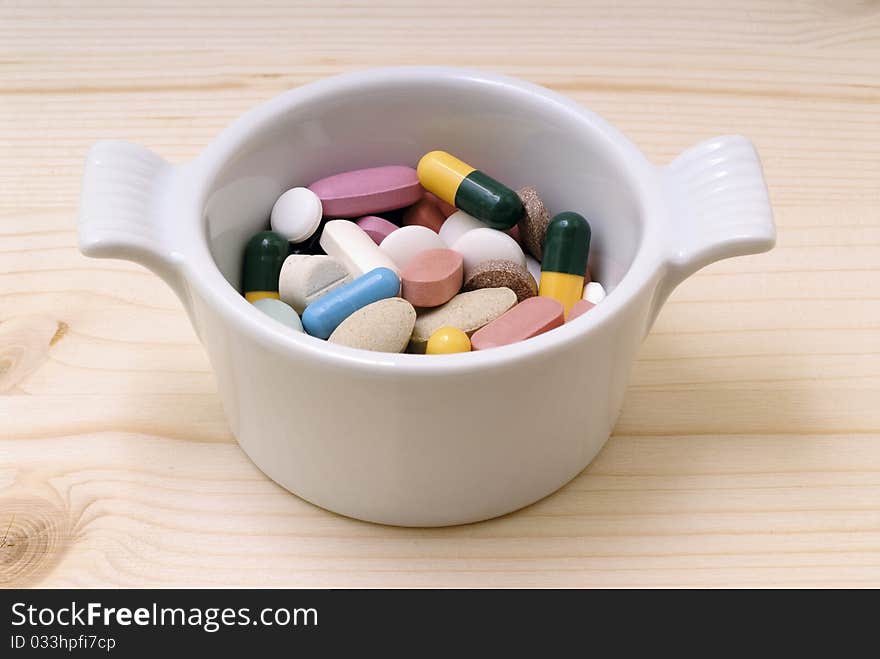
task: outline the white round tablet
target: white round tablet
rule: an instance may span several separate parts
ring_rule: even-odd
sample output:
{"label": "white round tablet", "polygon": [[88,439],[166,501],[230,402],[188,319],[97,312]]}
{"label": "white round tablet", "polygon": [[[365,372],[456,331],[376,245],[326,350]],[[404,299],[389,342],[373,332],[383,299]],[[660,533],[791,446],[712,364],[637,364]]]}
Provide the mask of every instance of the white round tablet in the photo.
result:
{"label": "white round tablet", "polygon": [[595,304],[597,304],[605,298],[606,293],[602,285],[598,282],[593,281],[586,285],[583,292],[583,299]]}
{"label": "white round tablet", "polygon": [[457,239],[451,248],[462,255],[464,263],[464,279],[468,278],[473,268],[485,261],[496,259],[512,261],[525,268],[526,264],[525,255],[516,240],[506,233],[492,228],[478,228],[467,232]]}
{"label": "white round tablet", "polygon": [[272,209],[270,222],[272,230],[288,238],[289,242],[296,243],[304,241],[313,235],[319,226],[323,211],[321,202],[318,196],[308,188],[298,187],[289,190],[282,194],[276,202]]}
{"label": "white round tablet", "polygon": [[421,252],[436,249],[445,249],[446,245],[437,233],[426,227],[419,225],[411,225],[397,229],[384,238],[380,244],[380,249],[393,260],[400,270],[404,269],[411,259]]}
{"label": "white round tablet", "polygon": [[303,329],[300,318],[294,309],[280,300],[275,298],[263,298],[251,303],[258,309],[275,320],[295,331],[302,332]]}
{"label": "white round tablet", "polygon": [[463,235],[469,231],[480,228],[488,228],[486,224],[463,211],[456,211],[445,220],[440,229],[439,235],[446,245],[450,247]]}

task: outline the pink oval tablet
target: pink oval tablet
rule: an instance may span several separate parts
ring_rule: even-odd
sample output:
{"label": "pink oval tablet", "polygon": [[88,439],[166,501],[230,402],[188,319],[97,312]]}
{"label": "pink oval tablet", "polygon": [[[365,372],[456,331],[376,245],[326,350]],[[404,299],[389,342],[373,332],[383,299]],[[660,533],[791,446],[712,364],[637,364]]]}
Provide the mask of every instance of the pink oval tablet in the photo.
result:
{"label": "pink oval tablet", "polygon": [[350,218],[368,215],[401,208],[416,203],[424,193],[419,183],[416,170],[406,166],[393,165],[345,172],[321,179],[308,186],[321,200],[324,216],[336,218]]}
{"label": "pink oval tablet", "polygon": [[437,204],[427,198],[427,192],[424,197],[406,210],[403,216],[402,223],[407,226],[416,225],[423,226],[438,233],[446,217]]}
{"label": "pink oval tablet", "polygon": [[575,303],[570,310],[566,322],[569,322],[593,308],[595,305],[588,300],[582,299]]}
{"label": "pink oval tablet", "polygon": [[552,298],[538,296],[526,299],[473,334],[471,341],[473,350],[483,350],[506,345],[525,340],[543,333],[562,325],[564,321],[564,307],[560,302]]}
{"label": "pink oval tablet", "polygon": [[357,220],[356,224],[367,233],[378,246],[390,233],[391,233],[400,227],[380,217],[374,216],[365,216]]}
{"label": "pink oval tablet", "polygon": [[463,257],[458,253],[449,249],[432,249],[420,253],[411,259],[401,273],[401,296],[415,306],[422,307],[435,307],[444,304],[458,294],[463,282]]}

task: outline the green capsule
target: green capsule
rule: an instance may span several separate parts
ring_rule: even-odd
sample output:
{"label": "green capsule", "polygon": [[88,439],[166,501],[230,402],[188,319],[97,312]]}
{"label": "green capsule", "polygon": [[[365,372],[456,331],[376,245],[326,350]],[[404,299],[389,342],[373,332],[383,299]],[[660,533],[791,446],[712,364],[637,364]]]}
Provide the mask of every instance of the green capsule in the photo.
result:
{"label": "green capsule", "polygon": [[480,220],[492,228],[506,230],[517,224],[522,217],[523,209],[520,198],[514,191],[487,175],[448,153],[441,151],[432,151],[421,158],[417,167],[417,172],[421,185],[441,199]]}
{"label": "green capsule", "polygon": [[475,170],[461,181],[455,197],[454,205],[486,223],[489,227],[504,230],[510,229],[519,222],[523,214],[523,208],[520,198],[513,190],[499,183],[479,170]]}
{"label": "green capsule", "polygon": [[250,302],[266,298],[279,298],[278,287],[280,270],[288,254],[289,242],[286,237],[272,231],[262,231],[253,236],[247,244],[245,249],[243,265],[243,289],[246,299]]}
{"label": "green capsule", "polygon": [[590,225],[585,218],[575,212],[564,212],[555,216],[551,221],[546,232],[539,286],[539,296],[556,299],[563,305],[566,316],[577,301],[581,299],[587,266],[591,235]]}
{"label": "green capsule", "polygon": [[543,258],[541,265],[542,271],[557,272],[585,276],[587,269],[587,263],[591,238],[591,229],[587,220],[579,214],[574,212],[562,212],[555,216],[551,221],[546,231]]}

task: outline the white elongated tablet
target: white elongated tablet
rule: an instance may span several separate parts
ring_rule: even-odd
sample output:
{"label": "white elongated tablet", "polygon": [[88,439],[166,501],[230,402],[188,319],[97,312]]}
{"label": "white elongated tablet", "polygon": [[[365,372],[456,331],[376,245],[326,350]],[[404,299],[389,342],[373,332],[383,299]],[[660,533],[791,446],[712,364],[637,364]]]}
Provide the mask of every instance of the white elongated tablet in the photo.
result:
{"label": "white elongated tablet", "polygon": [[463,235],[467,232],[475,229],[484,228],[488,228],[486,224],[463,211],[456,211],[445,220],[439,231],[439,236],[449,248]]}
{"label": "white elongated tablet", "polygon": [[399,275],[399,268],[389,256],[379,248],[370,236],[355,223],[347,220],[333,220],[325,224],[319,243],[327,255],[335,257],[345,268],[352,277],[356,278],[376,268],[385,267]]}
{"label": "white elongated tablet", "polygon": [[509,235],[499,230],[488,228],[478,228],[467,232],[455,241],[451,248],[462,255],[464,263],[464,280],[468,279],[473,269],[482,262],[494,259],[512,261],[525,268],[526,264],[525,256],[519,244]]}
{"label": "white elongated tablet", "polygon": [[583,299],[595,304],[597,304],[605,298],[606,294],[603,286],[598,282],[593,281],[587,284],[584,289],[583,295]]}
{"label": "white elongated tablet", "polygon": [[303,242],[314,234],[318,227],[323,213],[321,200],[316,194],[307,188],[297,187],[287,191],[279,197],[272,209],[270,222],[272,230],[288,238],[289,242],[296,243]]}
{"label": "white elongated tablet", "polygon": [[351,277],[341,263],[331,256],[319,255],[290,255],[284,260],[279,277],[279,293],[281,300],[301,314],[308,305],[321,296],[350,281]]}
{"label": "white elongated tablet", "polygon": [[445,249],[447,246],[437,233],[426,227],[417,225],[413,225],[396,229],[380,242],[380,249],[392,259],[401,270],[405,268],[411,259],[422,252],[435,249]]}

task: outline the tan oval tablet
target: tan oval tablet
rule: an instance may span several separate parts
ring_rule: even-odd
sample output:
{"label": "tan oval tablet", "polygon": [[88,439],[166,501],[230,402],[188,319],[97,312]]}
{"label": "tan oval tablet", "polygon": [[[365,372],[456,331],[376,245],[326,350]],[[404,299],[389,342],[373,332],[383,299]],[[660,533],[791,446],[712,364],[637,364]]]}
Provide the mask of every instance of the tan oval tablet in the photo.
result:
{"label": "tan oval tablet", "polygon": [[472,337],[472,350],[482,350],[507,345],[528,339],[560,326],[564,323],[564,307],[558,300],[546,297],[534,297],[526,300],[474,333]]}
{"label": "tan oval tablet", "polygon": [[401,273],[401,296],[417,307],[436,307],[449,301],[460,291],[463,277],[463,258],[459,253],[449,249],[433,249],[421,252],[412,258]]}
{"label": "tan oval tablet", "polygon": [[513,261],[496,259],[492,259],[479,264],[473,269],[468,278],[464,283],[463,290],[468,291],[487,288],[508,287],[516,293],[518,303],[537,295],[538,285],[528,269]]}
{"label": "tan oval tablet", "polygon": [[416,319],[416,312],[412,305],[402,298],[387,298],[365,306],[348,317],[333,331],[328,340],[329,342],[370,351],[396,353],[403,352],[409,341]]}
{"label": "tan oval tablet", "polygon": [[414,326],[409,346],[411,352],[424,353],[428,339],[438,328],[446,326],[456,327],[470,334],[500,316],[516,304],[516,294],[508,288],[487,288],[458,294],[444,305],[430,309],[420,310]]}

